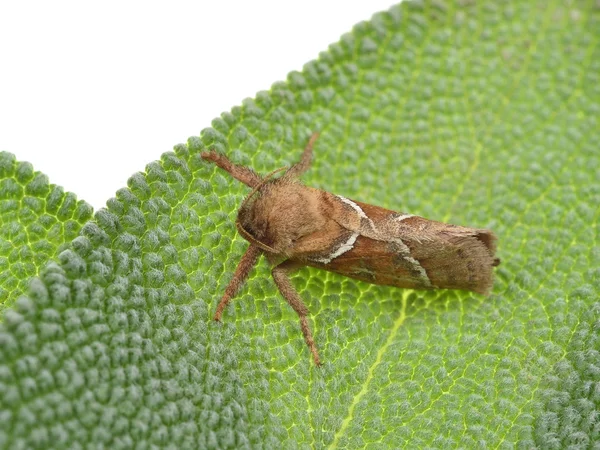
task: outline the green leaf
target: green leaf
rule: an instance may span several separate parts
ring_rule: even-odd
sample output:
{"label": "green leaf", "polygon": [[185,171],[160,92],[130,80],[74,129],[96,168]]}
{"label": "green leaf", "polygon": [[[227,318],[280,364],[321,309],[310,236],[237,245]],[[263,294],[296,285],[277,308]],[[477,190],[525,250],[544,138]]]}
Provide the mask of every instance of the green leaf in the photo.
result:
{"label": "green leaf", "polygon": [[[600,250],[598,228],[600,212],[600,9],[594,0],[566,2],[405,2],[360,24],[302,70],[213,122],[213,127],[132,177],[128,184],[32,282],[27,295],[6,312],[0,328],[0,446],[5,448],[94,447],[288,448],[335,447],[592,448],[600,439],[600,337]],[[200,159],[199,152],[212,147],[264,173],[297,160],[311,132],[321,130],[307,184],[381,206],[459,224],[491,228],[498,234],[501,259],[492,296],[485,298],[458,291],[421,292],[371,285],[313,269],[301,269],[292,280],[311,311],[312,326],[325,366],[315,368],[300,333],[297,317],[277,292],[265,261],[260,262],[245,287],[225,313],[222,327],[210,318],[247,244],[235,232],[235,213],[248,189]],[[9,171],[7,186],[22,186]]]}
{"label": "green leaf", "polygon": [[92,207],[84,201],[78,201],[73,193],[65,193],[61,187],[49,184],[46,176],[34,170],[31,164],[18,162],[12,153],[0,152],[0,311],[13,304],[15,299],[26,291],[28,281],[52,258],[62,251],[78,234],[81,228],[92,216]]}

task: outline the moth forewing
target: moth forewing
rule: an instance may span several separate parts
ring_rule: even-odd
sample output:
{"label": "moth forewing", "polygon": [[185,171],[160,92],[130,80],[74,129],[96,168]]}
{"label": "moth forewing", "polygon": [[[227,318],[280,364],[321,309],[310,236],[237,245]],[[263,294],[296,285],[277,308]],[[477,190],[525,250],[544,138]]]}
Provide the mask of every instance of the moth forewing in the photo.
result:
{"label": "moth forewing", "polygon": [[272,276],[281,294],[298,315],[303,336],[316,364],[320,366],[320,359],[307,319],[309,312],[290,280],[289,274],[299,268],[307,265],[320,268],[371,283],[416,289],[462,289],[488,295],[493,283],[493,267],[500,263],[495,257],[496,237],[490,230],[456,226],[351,200],[347,198],[305,186],[297,178],[310,167],[313,145],[318,135],[314,133],[310,139],[299,162],[291,167],[279,178],[272,178],[276,171],[263,178],[248,168],[235,165],[224,156],[213,151],[200,154],[204,160],[213,162],[252,189],[240,208],[236,225],[239,232],[251,244],[242,258],[216,310],[214,320],[220,320],[223,310],[242,285],[261,254],[265,254],[272,267]]}
{"label": "moth forewing", "polygon": [[[374,244],[372,239],[387,243],[387,248],[396,263],[381,269],[382,274],[387,274],[393,278],[396,269],[402,274],[408,270],[412,275],[407,281],[404,276],[397,277],[397,282],[377,284],[388,284],[399,287],[408,287],[428,289],[439,288],[468,290],[487,295],[492,287],[493,276],[492,267],[497,264],[494,256],[496,249],[496,236],[489,230],[464,227],[452,225],[409,214],[395,212],[376,206],[345,199],[345,203],[353,203],[352,207],[361,210],[363,218],[359,230],[361,237],[369,237],[371,241],[360,240],[366,261],[373,261],[368,256],[369,249],[363,249],[366,244],[381,252],[381,247]],[[359,256],[350,251],[346,258]],[[343,266],[344,257],[336,263]]]}

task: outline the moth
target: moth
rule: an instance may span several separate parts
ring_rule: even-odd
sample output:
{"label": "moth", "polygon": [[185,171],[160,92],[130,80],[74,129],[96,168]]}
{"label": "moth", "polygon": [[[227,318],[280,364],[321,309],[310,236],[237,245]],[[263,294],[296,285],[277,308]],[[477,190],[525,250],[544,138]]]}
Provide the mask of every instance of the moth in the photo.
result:
{"label": "moth", "polygon": [[[265,255],[272,268],[272,276],[282,296],[298,315],[303,336],[317,366],[322,363],[308,323],[309,311],[290,281],[289,275],[300,267],[309,266],[330,271],[370,283],[415,289],[460,289],[488,295],[493,285],[493,268],[501,262],[495,257],[496,237],[491,230],[458,226],[430,220],[411,214],[396,212],[303,185],[298,179],[311,165],[313,146],[319,134],[315,133],[310,137],[299,162],[288,168],[279,169],[264,177],[249,168],[234,164],[227,157],[212,150],[201,154],[202,159],[213,163],[252,189],[241,205],[236,220],[237,230],[250,244],[240,261],[216,309],[214,320],[220,321],[225,308],[238,291],[261,254]],[[280,171],[285,171],[279,178],[273,176]]]}

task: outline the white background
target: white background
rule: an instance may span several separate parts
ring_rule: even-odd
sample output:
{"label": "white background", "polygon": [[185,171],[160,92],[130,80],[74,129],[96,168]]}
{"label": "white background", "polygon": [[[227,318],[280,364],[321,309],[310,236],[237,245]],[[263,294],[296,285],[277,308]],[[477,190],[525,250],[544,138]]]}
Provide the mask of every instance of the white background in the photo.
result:
{"label": "white background", "polygon": [[210,125],[213,119],[260,90],[268,90],[274,81],[284,80],[290,71],[299,70],[359,21],[368,20],[375,12],[388,9],[395,0],[348,1],[337,0],[269,1],[197,1],[143,2],[111,1],[95,2],[54,0],[50,1],[4,1],[0,3],[0,149],[14,153],[18,160],[31,162],[35,168],[49,176],[51,182],[62,186],[90,203],[96,211],[127,182],[128,177],[165,152]]}

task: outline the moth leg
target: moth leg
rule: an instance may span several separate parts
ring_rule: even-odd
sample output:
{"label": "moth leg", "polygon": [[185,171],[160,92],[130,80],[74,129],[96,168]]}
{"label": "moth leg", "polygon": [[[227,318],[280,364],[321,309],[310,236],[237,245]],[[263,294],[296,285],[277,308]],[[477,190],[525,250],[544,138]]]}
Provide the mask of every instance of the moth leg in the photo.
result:
{"label": "moth leg", "polygon": [[293,177],[298,177],[308,170],[310,168],[312,157],[312,152],[314,144],[319,136],[319,132],[314,132],[310,138],[305,148],[301,158],[299,162],[291,166],[286,173],[286,176]]}
{"label": "moth leg", "polygon": [[320,366],[321,362],[319,357],[317,347],[315,343],[309,326],[307,317],[310,312],[293,286],[289,278],[289,274],[301,266],[288,260],[283,262],[272,269],[272,276],[280,292],[291,307],[295,310],[299,317],[301,328],[305,341],[311,352],[316,365]]}
{"label": "moth leg", "polygon": [[256,172],[249,168],[237,165],[231,162],[227,157],[212,150],[208,152],[202,152],[200,156],[205,160],[213,162],[222,169],[228,172],[236,179],[252,188],[256,187],[263,180]]}
{"label": "moth leg", "polygon": [[233,297],[238,291],[241,286],[248,276],[251,269],[256,264],[257,260],[261,253],[260,248],[251,244],[242,257],[235,271],[232,279],[226,289],[217,307],[214,317],[214,321],[220,321],[223,311]]}

